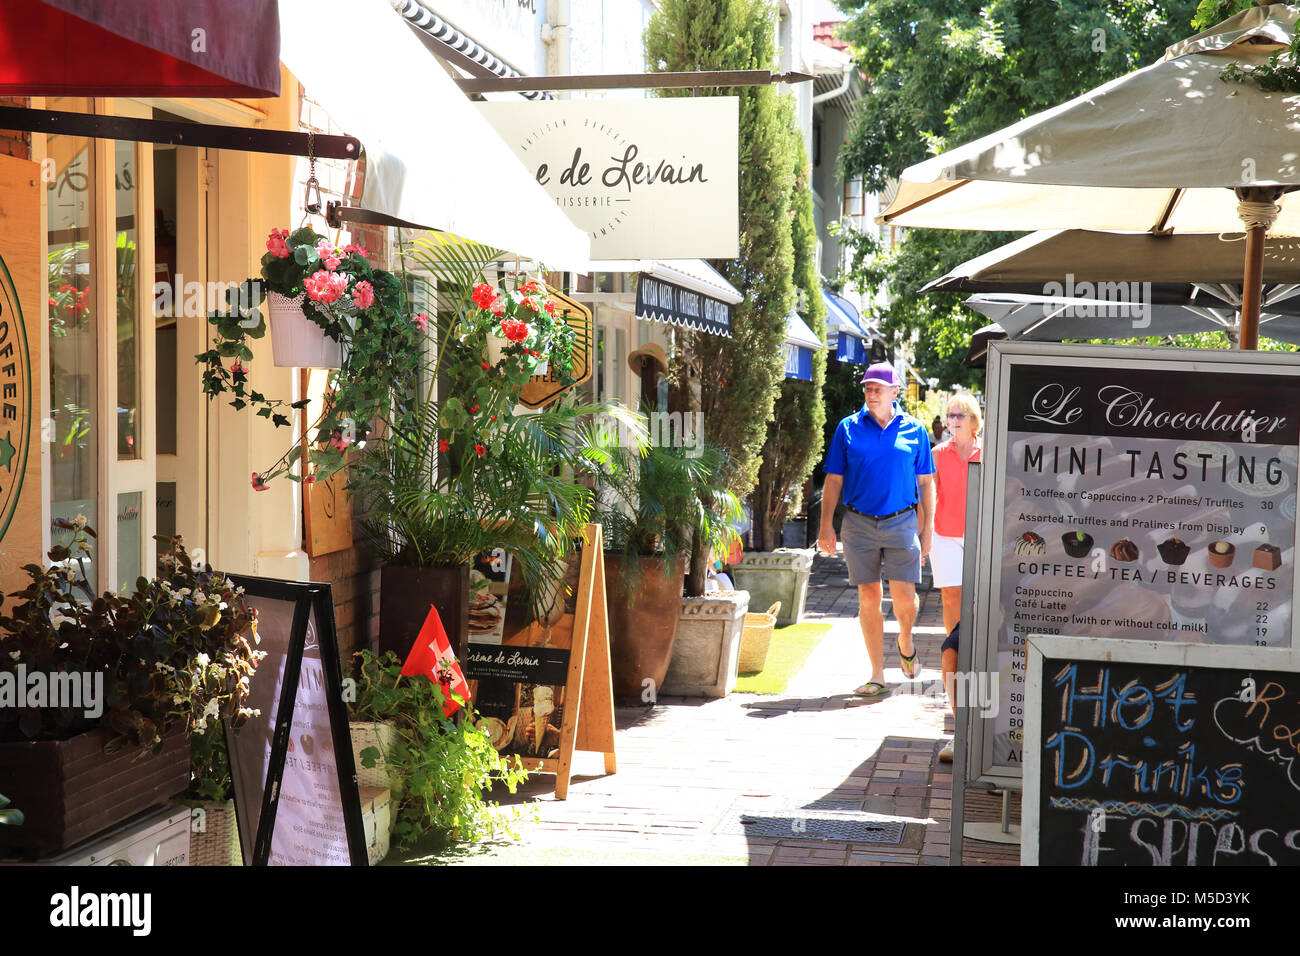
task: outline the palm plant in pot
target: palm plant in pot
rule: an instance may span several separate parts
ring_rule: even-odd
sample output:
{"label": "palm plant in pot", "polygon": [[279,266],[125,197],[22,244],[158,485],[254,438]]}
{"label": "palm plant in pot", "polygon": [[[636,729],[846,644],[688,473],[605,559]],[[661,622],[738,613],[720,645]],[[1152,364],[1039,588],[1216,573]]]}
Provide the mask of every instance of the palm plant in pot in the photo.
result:
{"label": "palm plant in pot", "polygon": [[727,463],[723,450],[704,444],[694,448],[655,445],[640,457],[625,448],[618,451],[619,467],[610,471],[603,483],[607,504],[599,518],[605,526],[608,557],[606,561],[615,700],[622,705],[653,703],[664,683],[672,657],[682,602],[686,563],[695,539],[720,550],[730,545],[743,512],[736,496],[719,483]]}
{"label": "palm plant in pot", "polygon": [[0,835],[0,846],[16,846],[29,853],[54,853],[184,790],[190,779],[189,735],[228,718],[237,725],[253,713],[246,706],[251,675],[264,654],[256,649],[255,618],[232,583],[210,569],[195,568],[179,539],[170,539],[160,561],[165,571],[155,580],[138,579],[133,594],[93,593],[87,582],[85,563],[92,531],[81,518],[62,525],[72,532],[71,543],[50,549],[50,567],[26,566],[32,584],[13,596],[19,600],[0,617],[0,700],[15,692],[21,697],[0,708],[0,788],[25,808],[27,820],[22,829]]}
{"label": "palm plant in pot", "polygon": [[[575,543],[593,512],[593,493],[577,478],[609,469],[612,459],[595,436],[595,414],[615,417],[638,429],[624,409],[606,404],[578,404],[569,395],[534,413],[516,414],[520,389],[535,374],[538,359],[549,358],[551,375],[571,376],[574,333],[556,319],[542,283],[530,278],[495,291],[484,277],[500,251],[440,233],[418,241],[409,257],[438,281],[437,350],[422,365],[418,389],[397,396],[383,426],[352,465],[350,485],[363,513],[362,526],[384,564],[381,579],[379,650],[406,655],[432,601],[457,651],[463,651],[468,637],[469,567],[475,558],[500,548],[511,554],[522,578],[533,619],[542,617]],[[505,340],[495,361],[488,349],[494,336]]]}

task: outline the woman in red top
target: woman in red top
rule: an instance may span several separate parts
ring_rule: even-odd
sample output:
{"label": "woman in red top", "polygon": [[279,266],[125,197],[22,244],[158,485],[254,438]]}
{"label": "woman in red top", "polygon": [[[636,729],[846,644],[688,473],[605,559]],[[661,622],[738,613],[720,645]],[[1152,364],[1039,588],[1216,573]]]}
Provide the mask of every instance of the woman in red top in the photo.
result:
{"label": "woman in red top", "polygon": [[[980,409],[972,395],[960,394],[951,399],[947,408],[947,425],[952,437],[935,448],[933,454],[936,471],[937,505],[930,557],[934,586],[941,588],[944,628],[949,637],[944,643],[941,668],[951,708],[953,704],[953,678],[957,670],[956,629],[960,616],[967,489],[967,463],[980,460],[981,445],[979,435],[982,424]],[[951,746],[941,753],[942,758],[951,760]]]}

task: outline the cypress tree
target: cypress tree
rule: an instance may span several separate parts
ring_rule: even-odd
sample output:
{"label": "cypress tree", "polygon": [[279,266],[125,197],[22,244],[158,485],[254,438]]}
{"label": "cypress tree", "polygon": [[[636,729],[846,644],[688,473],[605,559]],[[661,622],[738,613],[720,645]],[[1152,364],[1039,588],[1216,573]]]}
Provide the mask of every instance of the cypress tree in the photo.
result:
{"label": "cypress tree", "polygon": [[[826,349],[813,353],[811,382],[783,379],[761,453],[758,480],[753,497],[754,542],[764,551],[779,547],[786,517],[800,508],[802,487],[821,456],[826,415],[823,392],[826,375]],[[816,261],[817,244],[808,158],[802,137],[794,131],[795,173],[791,196],[791,230],[798,312],[825,345],[826,308],[821,293],[820,276]]]}
{"label": "cypress tree", "polygon": [[[739,200],[740,258],[712,263],[745,297],[732,311],[732,338],[705,334],[691,335],[689,343],[700,380],[700,404],[707,441],[726,450],[731,465],[724,485],[743,498],[754,488],[773,404],[784,377],[782,351],[786,317],[794,302],[790,201],[795,172],[792,98],[771,86],[661,91],[661,95],[738,95],[739,99]],[[648,69],[652,72],[776,69],[775,28],[777,11],[771,0],[665,0],[649,22],[644,38]],[[674,378],[682,382],[684,371],[679,357],[675,359]]]}

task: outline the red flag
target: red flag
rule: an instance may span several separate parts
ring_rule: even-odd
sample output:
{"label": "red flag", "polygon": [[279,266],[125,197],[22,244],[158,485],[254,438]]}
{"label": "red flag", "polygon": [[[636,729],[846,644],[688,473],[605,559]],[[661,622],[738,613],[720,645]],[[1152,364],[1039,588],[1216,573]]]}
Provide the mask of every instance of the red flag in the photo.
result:
{"label": "red flag", "polygon": [[449,717],[462,705],[450,696],[454,693],[467,700],[469,696],[469,686],[457,661],[436,608],[432,606],[429,613],[400,672],[404,676],[422,675],[441,685],[447,697],[443,713]]}

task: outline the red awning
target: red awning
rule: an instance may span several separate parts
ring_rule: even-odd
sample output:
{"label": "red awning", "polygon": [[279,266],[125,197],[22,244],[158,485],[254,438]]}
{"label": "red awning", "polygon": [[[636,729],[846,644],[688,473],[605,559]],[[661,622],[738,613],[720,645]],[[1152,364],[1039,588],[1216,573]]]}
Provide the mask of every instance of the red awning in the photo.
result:
{"label": "red awning", "polygon": [[280,90],[279,52],[280,40],[277,0],[0,0],[0,96],[31,96],[240,97],[278,97]]}

